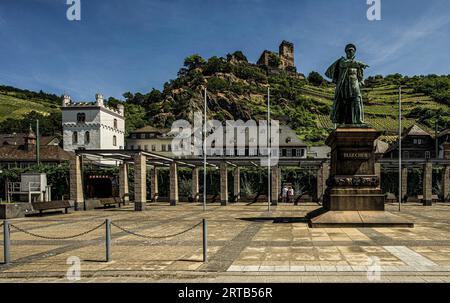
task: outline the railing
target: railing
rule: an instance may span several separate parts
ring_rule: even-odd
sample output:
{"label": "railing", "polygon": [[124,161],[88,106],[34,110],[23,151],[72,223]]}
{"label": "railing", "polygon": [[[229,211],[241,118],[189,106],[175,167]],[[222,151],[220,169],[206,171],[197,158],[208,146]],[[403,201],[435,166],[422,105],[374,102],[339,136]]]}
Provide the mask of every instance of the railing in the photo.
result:
{"label": "railing", "polygon": [[[75,234],[64,236],[54,237],[56,236],[49,236],[32,232],[9,222],[8,220],[3,221],[0,225],[3,229],[4,264],[9,265],[11,262],[11,256],[10,252],[11,244],[11,229],[15,229],[17,231],[36,238],[47,240],[65,240],[77,238],[93,232],[105,226],[105,258],[106,262],[110,262],[112,260],[111,253],[111,242],[112,236],[111,231],[111,227],[114,227],[127,234],[148,240],[159,240],[178,237],[179,236],[189,232],[202,225],[203,262],[207,264],[207,240],[206,219],[204,219],[200,222],[193,225],[188,228],[172,234],[166,235],[147,235],[125,228],[114,222],[110,219],[107,219],[103,222],[88,230]],[[163,241],[149,243],[152,244],[157,244]]]}
{"label": "railing", "polygon": [[8,192],[15,193],[21,192],[25,193],[30,192],[40,192],[41,190],[41,183],[39,182],[29,182],[27,185],[29,186],[23,186],[21,182],[8,182],[7,184]]}

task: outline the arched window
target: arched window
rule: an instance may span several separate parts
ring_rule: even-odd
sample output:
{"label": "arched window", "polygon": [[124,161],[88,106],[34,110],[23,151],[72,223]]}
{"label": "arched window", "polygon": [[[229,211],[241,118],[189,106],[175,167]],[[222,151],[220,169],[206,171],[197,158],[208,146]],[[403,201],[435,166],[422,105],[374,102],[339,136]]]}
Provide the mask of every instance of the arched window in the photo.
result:
{"label": "arched window", "polygon": [[75,132],[73,132],[72,137],[72,144],[78,144],[78,134],[75,130]]}
{"label": "arched window", "polygon": [[117,129],[118,128],[117,119],[114,119],[114,128]]}
{"label": "arched window", "polygon": [[87,131],[85,133],[85,144],[89,144],[90,142],[90,133],[91,132]]}
{"label": "arched window", "polygon": [[117,146],[117,138],[114,134],[113,139],[113,146]]}

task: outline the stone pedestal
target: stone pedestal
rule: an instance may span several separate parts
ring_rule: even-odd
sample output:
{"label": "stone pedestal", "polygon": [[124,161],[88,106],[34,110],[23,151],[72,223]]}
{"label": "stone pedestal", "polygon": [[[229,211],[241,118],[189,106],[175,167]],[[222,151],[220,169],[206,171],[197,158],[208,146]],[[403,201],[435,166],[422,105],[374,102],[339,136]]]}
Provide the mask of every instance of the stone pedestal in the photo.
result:
{"label": "stone pedestal", "polygon": [[308,214],[311,227],[349,227],[404,226],[412,226],[412,224],[401,218],[384,211],[385,199],[380,187],[380,179],[375,168],[376,159],[374,151],[374,142],[381,133],[371,128],[337,128],[328,138],[326,142],[331,148],[331,161],[330,176],[327,181],[327,187],[323,199],[323,208]]}

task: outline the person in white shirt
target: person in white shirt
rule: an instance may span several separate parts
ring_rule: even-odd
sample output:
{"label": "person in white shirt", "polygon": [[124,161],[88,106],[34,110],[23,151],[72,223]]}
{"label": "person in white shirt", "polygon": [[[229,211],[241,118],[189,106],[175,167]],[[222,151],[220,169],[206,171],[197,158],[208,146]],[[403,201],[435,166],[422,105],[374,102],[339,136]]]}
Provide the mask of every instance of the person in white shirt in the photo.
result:
{"label": "person in white shirt", "polygon": [[288,193],[288,197],[289,203],[292,203],[293,201],[294,195],[294,191],[293,187],[290,187]]}
{"label": "person in white shirt", "polygon": [[282,190],[282,202],[285,203],[287,202],[288,189],[287,186],[284,186]]}

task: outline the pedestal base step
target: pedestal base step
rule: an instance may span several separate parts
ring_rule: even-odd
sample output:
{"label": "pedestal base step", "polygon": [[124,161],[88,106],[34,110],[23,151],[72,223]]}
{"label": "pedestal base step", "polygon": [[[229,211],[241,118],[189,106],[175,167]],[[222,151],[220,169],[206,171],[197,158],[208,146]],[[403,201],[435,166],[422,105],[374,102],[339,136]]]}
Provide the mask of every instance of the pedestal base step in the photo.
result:
{"label": "pedestal base step", "polygon": [[403,218],[385,211],[328,211],[321,210],[308,214],[309,222],[309,226],[312,228],[339,228],[346,227],[350,228],[361,227],[397,227],[414,228],[414,223]]}

